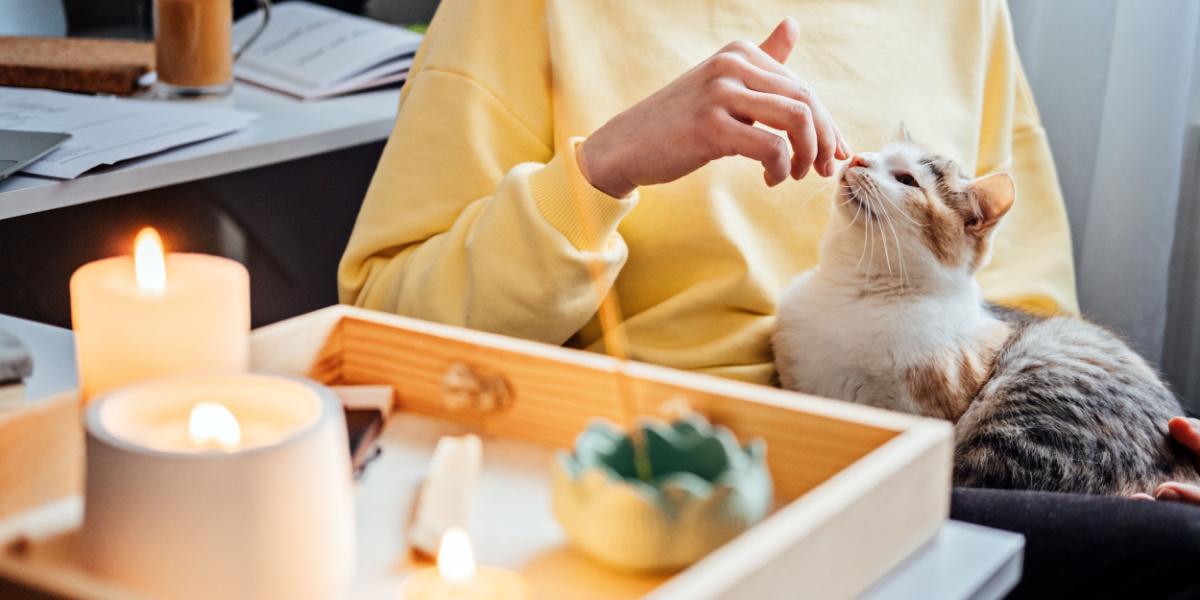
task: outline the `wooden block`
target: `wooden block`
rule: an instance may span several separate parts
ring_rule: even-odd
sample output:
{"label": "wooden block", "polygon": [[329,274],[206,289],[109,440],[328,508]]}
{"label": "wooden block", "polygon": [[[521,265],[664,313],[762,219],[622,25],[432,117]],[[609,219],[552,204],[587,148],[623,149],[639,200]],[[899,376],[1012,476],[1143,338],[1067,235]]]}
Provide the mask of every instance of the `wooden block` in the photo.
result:
{"label": "wooden block", "polygon": [[0,36],[0,85],[41,88],[65,91],[127,95],[139,90],[138,80],[154,69],[154,48],[152,43],[123,40],[76,38],[55,38],[12,36]]}

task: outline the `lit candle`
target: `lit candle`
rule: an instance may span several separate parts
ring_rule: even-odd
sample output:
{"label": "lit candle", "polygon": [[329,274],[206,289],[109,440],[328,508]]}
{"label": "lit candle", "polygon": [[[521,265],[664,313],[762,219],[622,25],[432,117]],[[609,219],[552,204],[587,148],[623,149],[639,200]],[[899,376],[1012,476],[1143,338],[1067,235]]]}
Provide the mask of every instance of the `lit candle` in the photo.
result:
{"label": "lit candle", "polygon": [[329,389],[304,379],[251,374],[179,375],[133,384],[96,397],[86,410],[86,469],[84,522],[79,543],[83,560],[92,571],[145,593],[147,597],[240,599],[249,598],[321,599],[347,597],[353,580],[354,554],[353,490],[344,414],[338,400]]}
{"label": "lit candle", "polygon": [[448,530],[443,536],[438,552],[437,567],[424,569],[411,576],[404,585],[403,600],[526,600],[531,597],[528,584],[517,574],[500,568],[476,565],[469,537],[463,529],[455,527]]}
{"label": "lit candle", "polygon": [[205,372],[244,372],[249,366],[248,338],[250,323],[249,279],[246,269],[236,261],[214,256],[180,253],[164,254],[158,234],[148,227],[138,234],[134,256],[123,256],[94,261],[79,268],[70,280],[72,322],[75,335],[81,393],[85,400],[130,382],[163,375]]}

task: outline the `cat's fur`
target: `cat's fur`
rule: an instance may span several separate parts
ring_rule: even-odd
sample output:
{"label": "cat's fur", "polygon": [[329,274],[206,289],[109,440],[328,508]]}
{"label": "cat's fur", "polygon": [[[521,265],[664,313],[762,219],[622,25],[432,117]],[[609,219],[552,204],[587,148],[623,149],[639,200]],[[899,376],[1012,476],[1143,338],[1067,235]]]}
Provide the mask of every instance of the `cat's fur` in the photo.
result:
{"label": "cat's fur", "polygon": [[818,267],[799,276],[783,296],[773,341],[781,384],[788,389],[950,420],[956,425],[954,481],[956,485],[1112,494],[1148,492],[1166,480],[1199,480],[1192,457],[1168,438],[1166,423],[1183,412],[1178,402],[1151,367],[1112,333],[1085,320],[1069,317],[1040,318],[985,303],[973,275],[988,259],[993,232],[1015,199],[1013,179],[1003,173],[968,181],[954,163],[909,141],[905,138],[878,153],[859,156],[842,173],[831,221],[822,242]]}

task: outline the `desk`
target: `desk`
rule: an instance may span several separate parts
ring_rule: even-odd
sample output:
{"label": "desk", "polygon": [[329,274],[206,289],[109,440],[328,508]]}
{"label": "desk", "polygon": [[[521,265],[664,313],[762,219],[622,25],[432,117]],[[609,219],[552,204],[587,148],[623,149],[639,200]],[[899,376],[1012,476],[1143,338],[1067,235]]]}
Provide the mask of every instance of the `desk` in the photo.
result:
{"label": "desk", "polygon": [[134,233],[144,225],[158,226],[171,250],[215,254],[238,260],[250,269],[253,313],[257,326],[336,303],[336,268],[381,151],[392,128],[399,100],[398,87],[308,102],[239,82],[231,96],[211,102],[253,112],[260,116],[246,128],[235,133],[96,170],[70,181],[20,175],[0,182],[0,281],[22,281],[20,288],[0,286],[0,312],[60,325],[70,322],[66,282],[77,267],[96,258],[127,252]]}
{"label": "desk", "polygon": [[[1002,597],[1019,581],[1024,542],[1021,535],[949,520],[934,539],[886,576],[863,596],[870,600],[903,600],[910,599],[933,600],[994,600]],[[34,362],[34,373],[28,383],[33,398],[71,388],[75,385],[73,338],[69,330],[0,315],[0,326],[22,340],[32,351]]]}
{"label": "desk", "polygon": [[230,173],[321,154],[386,139],[392,128],[398,104],[399,88],[392,88],[323,100],[306,102],[247,84],[238,83],[230,97],[213,101],[217,105],[233,107],[259,114],[259,118],[246,129],[221,137],[101,168],[73,180],[60,180],[20,174],[0,183],[0,220]]}

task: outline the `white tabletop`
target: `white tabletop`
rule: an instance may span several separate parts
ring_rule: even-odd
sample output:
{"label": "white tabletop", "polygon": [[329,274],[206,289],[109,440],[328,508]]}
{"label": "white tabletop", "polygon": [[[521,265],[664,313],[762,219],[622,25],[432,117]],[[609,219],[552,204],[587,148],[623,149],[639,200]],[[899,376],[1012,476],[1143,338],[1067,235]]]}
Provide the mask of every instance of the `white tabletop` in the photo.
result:
{"label": "white tabletop", "polygon": [[[1024,542],[1023,537],[1016,534],[949,520],[935,538],[877,583],[864,597],[871,600],[913,599],[944,600],[992,600],[1003,597],[1020,579]],[[32,377],[26,381],[31,399],[73,388],[76,382],[73,334],[68,330],[21,319],[0,315],[0,328],[12,333],[29,347],[33,356],[34,370]]]}
{"label": "white tabletop", "polygon": [[392,88],[322,100],[305,101],[239,82],[230,97],[208,102],[258,113],[260,117],[247,128],[225,136],[121,163],[112,167],[102,167],[71,181],[24,175],[19,175],[0,182],[0,219],[4,219],[253,168],[323,153],[385,139],[391,131],[398,106],[399,88]]}

